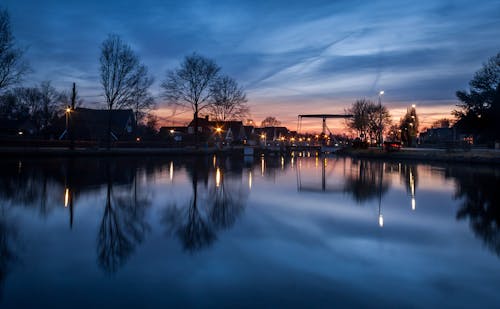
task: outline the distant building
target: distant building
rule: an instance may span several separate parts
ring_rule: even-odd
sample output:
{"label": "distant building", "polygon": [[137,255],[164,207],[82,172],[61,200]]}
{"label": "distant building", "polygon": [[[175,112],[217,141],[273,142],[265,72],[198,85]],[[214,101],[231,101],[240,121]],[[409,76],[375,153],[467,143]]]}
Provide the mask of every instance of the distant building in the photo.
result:
{"label": "distant building", "polygon": [[290,135],[290,131],[285,127],[266,127],[262,128],[256,128],[256,133],[260,136],[264,136],[267,142],[268,141],[278,141],[282,139],[283,138],[288,138]]}
{"label": "distant building", "polygon": [[159,137],[163,140],[169,140],[177,142],[182,142],[187,134],[188,130],[188,127],[176,126],[164,126],[159,129]]}
{"label": "distant building", "polygon": [[[135,118],[132,109],[106,110],[102,110],[83,108],[77,108],[70,113],[68,121],[70,131],[76,140],[106,141],[108,138],[108,130],[110,126],[111,141],[122,141],[134,139],[135,127]],[[64,126],[66,115],[59,120],[59,126],[62,134],[59,139],[67,138],[67,133]]]}
{"label": "distant building", "polygon": [[419,138],[421,144],[440,144],[454,142],[456,134],[455,133],[454,128],[430,128],[425,131],[420,133]]}
{"label": "distant building", "polygon": [[37,134],[37,129],[35,125],[29,120],[16,120],[4,118],[5,119],[0,119],[0,136],[31,136]]}

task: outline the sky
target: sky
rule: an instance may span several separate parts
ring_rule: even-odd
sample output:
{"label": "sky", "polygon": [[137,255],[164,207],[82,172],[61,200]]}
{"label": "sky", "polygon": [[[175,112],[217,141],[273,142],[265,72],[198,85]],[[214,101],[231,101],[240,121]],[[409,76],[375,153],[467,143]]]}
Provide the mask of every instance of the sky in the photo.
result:
{"label": "sky", "polygon": [[[191,110],[174,110],[162,99],[160,85],[169,70],[175,69],[185,56],[195,52],[216,61],[224,73],[234,77],[246,91],[252,119],[258,123],[267,116],[273,116],[292,129],[297,128],[297,115],[312,113],[343,113],[356,99],[365,98],[377,101],[379,90],[385,90],[382,99],[396,122],[411,104],[416,104],[422,128],[438,118],[449,117],[456,104],[455,91],[466,88],[468,82],[483,63],[500,51],[500,1],[471,0],[417,1],[325,1],[261,0],[247,1],[192,1],[132,0],[110,1],[2,0],[1,5],[9,10],[14,34],[33,70],[24,82],[28,86],[49,79],[58,90],[69,89],[74,81],[86,105],[93,107],[105,106],[99,81],[99,56],[101,42],[111,33],[120,35],[133,49],[156,79],[152,88],[158,107],[157,113],[163,123],[181,125],[190,117]],[[303,123],[303,127],[320,128],[320,119]],[[330,124],[333,128],[344,126],[337,121]]]}

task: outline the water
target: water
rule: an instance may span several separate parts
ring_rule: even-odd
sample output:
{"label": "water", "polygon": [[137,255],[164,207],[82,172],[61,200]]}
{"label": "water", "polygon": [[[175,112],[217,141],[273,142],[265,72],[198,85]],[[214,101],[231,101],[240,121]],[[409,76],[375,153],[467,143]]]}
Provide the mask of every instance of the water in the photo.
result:
{"label": "water", "polygon": [[274,157],[254,159],[212,157],[190,158],[146,158],[2,159],[0,167],[0,307],[75,308],[106,307],[346,307],[492,307],[500,303],[500,170],[484,166],[431,165],[411,163],[358,160],[332,157],[323,158],[303,153],[291,158]]}

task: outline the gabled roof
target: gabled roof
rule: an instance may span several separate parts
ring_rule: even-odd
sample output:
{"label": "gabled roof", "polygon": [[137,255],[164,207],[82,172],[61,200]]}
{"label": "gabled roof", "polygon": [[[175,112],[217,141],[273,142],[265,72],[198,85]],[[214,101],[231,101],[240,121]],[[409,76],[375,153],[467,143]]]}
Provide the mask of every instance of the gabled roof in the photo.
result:
{"label": "gabled roof", "polygon": [[108,126],[110,126],[112,133],[116,138],[120,139],[122,136],[131,134],[135,126],[135,119],[133,111],[130,109],[111,110],[101,110],[85,108],[77,108],[70,113],[69,123],[71,129],[78,138],[82,138],[101,139],[106,138],[108,130]]}

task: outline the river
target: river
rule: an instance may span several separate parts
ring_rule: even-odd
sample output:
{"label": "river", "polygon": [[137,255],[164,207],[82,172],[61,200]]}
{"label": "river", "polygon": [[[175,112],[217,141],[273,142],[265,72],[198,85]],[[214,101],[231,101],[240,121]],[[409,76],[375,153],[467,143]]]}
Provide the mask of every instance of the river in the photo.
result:
{"label": "river", "polygon": [[290,157],[245,158],[239,157],[148,157],[23,159],[3,158],[0,164],[0,308],[38,307],[43,308],[140,307],[353,307],[495,307],[500,300],[500,169],[484,166],[434,165],[408,162],[363,160],[332,156],[320,157],[310,153],[297,153]]}

